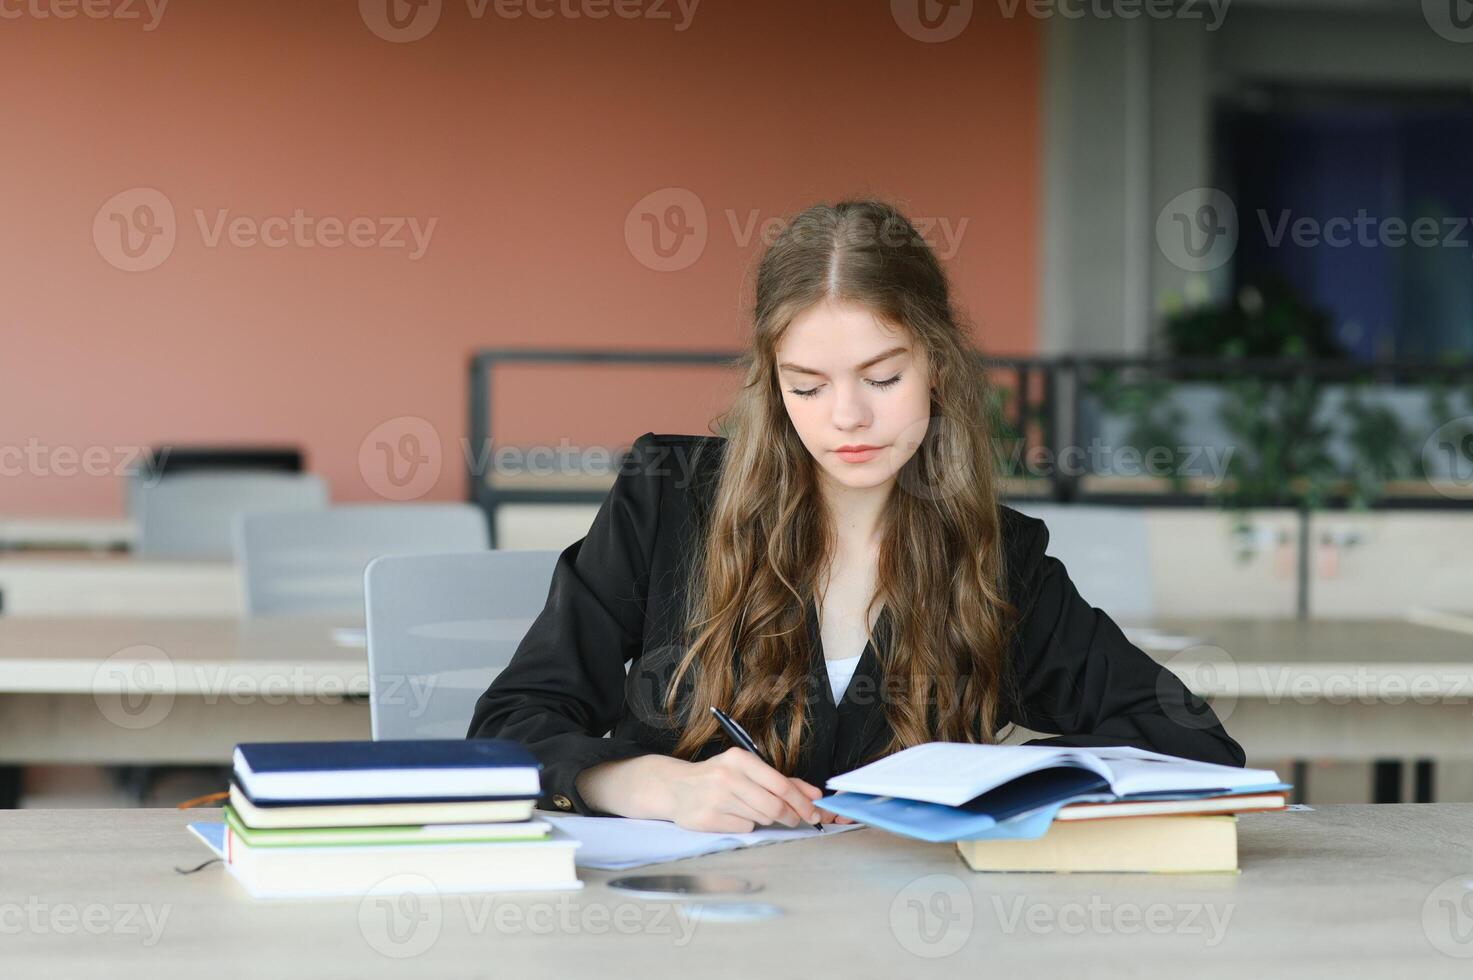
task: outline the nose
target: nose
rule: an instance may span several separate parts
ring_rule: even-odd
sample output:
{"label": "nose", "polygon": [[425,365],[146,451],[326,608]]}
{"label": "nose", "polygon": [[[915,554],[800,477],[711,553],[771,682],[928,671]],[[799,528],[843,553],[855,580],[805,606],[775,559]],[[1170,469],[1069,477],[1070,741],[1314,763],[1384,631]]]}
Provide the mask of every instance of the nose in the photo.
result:
{"label": "nose", "polygon": [[840,382],[835,384],[835,397],[832,403],[831,423],[838,429],[845,431],[866,428],[871,424],[872,414],[865,393],[859,384]]}

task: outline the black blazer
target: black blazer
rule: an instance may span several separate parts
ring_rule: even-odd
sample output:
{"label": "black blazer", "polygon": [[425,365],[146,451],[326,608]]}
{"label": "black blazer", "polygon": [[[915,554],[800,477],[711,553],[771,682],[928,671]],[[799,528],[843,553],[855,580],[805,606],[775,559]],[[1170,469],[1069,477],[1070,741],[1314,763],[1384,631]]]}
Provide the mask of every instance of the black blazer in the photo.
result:
{"label": "black blazer", "polygon": [[[510,661],[478,700],[467,737],[503,737],[526,744],[542,764],[542,808],[601,815],[578,794],[574,779],[583,769],[602,762],[653,753],[671,754],[678,735],[659,711],[675,660],[689,572],[725,448],[719,437],[645,434],[636,440],[586,537],[563,551],[556,564],[547,601]],[[1011,722],[1035,731],[1060,734],[1028,744],[1095,746],[1126,744],[1200,760],[1242,766],[1244,754],[1207,705],[1186,690],[1177,678],[1129,642],[1111,618],[1082,599],[1058,560],[1045,554],[1048,537],[1044,522],[1001,507],[1009,595],[1022,614],[1011,653],[1018,700],[1001,704],[999,726]],[[834,704],[823,659],[814,602],[808,601],[807,618],[814,652],[809,684],[811,735],[805,738],[795,774],[821,789],[828,777],[851,770],[889,741],[875,645],[867,646],[839,705]],[[729,747],[720,734],[698,756],[705,759]],[[887,643],[883,609],[875,630],[875,643]]]}

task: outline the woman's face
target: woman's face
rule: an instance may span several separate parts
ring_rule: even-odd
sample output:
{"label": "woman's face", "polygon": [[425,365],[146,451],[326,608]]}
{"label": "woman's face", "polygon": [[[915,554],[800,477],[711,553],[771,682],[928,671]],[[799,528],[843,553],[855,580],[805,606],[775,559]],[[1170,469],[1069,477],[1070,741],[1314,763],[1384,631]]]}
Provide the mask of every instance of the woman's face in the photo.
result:
{"label": "woman's face", "polygon": [[848,489],[866,489],[888,484],[916,451],[927,431],[930,413],[930,379],[926,353],[905,330],[881,323],[866,307],[827,299],[794,318],[777,349],[777,375],[787,413],[801,441],[820,465],[820,472]]}

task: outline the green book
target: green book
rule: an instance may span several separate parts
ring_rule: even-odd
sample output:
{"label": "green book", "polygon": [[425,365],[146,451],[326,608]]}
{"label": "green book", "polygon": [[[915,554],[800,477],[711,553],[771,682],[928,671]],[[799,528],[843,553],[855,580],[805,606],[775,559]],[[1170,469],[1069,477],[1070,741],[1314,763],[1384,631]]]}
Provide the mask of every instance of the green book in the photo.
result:
{"label": "green book", "polygon": [[308,847],[432,844],[547,840],[551,825],[541,820],[492,823],[303,828],[255,829],[246,827],[232,807],[226,804],[222,809],[223,817],[232,834],[248,847]]}

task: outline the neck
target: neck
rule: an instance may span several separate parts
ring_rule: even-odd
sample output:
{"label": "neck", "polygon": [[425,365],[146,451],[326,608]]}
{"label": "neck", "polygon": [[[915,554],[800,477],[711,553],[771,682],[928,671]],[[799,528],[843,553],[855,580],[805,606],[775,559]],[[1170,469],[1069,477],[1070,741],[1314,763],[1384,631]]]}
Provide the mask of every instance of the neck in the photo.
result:
{"label": "neck", "polygon": [[893,479],[875,487],[863,488],[850,488],[830,479],[826,476],[821,482],[823,496],[833,524],[839,547],[848,550],[856,546],[868,549],[878,546],[881,518],[894,484]]}

